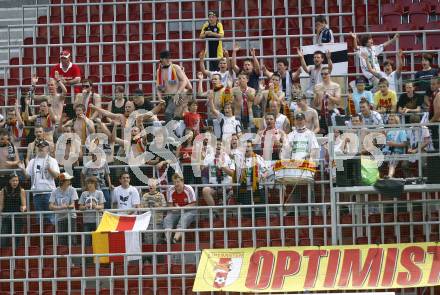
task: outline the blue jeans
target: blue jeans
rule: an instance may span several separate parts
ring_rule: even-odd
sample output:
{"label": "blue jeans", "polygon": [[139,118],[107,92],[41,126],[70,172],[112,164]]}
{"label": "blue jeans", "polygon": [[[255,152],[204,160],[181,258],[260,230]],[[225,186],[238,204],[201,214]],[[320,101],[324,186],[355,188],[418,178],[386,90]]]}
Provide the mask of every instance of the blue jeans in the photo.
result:
{"label": "blue jeans", "polygon": [[[33,198],[34,208],[35,206],[35,211],[49,211],[49,205],[50,193],[45,193],[43,194],[34,194]],[[54,214],[44,214],[44,219],[43,223],[50,223],[54,224],[55,223]],[[40,224],[40,215],[38,215],[37,218],[38,224]]]}
{"label": "blue jeans", "polygon": [[108,188],[101,188],[101,190],[103,193],[105,201],[104,206],[105,209],[111,209],[112,202],[111,197],[111,196],[110,192]]}

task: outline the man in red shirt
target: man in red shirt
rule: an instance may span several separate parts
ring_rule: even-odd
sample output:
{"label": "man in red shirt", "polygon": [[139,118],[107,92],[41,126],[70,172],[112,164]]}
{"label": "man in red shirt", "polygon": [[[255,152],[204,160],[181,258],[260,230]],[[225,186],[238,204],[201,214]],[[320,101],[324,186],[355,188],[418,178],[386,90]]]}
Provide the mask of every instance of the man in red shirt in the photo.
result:
{"label": "man in red shirt", "polygon": [[[174,185],[168,189],[167,196],[167,202],[169,207],[172,207],[170,211],[168,211],[167,215],[164,219],[163,224],[165,230],[173,229],[176,225],[176,229],[185,229],[194,221],[196,214],[196,210],[188,208],[185,208],[184,212],[180,207],[191,207],[195,206],[197,201],[195,193],[192,187],[184,184],[184,180],[182,176],[176,173],[172,178]],[[171,242],[176,243],[181,239],[182,232],[176,232]],[[170,239],[171,235],[170,231],[166,231],[167,242]]]}
{"label": "man in red shirt", "polygon": [[[62,83],[66,86],[67,90],[67,96],[70,96],[71,92],[71,85],[75,85],[81,83],[81,71],[78,65],[73,64],[71,61],[71,54],[69,50],[63,50],[60,55],[60,63],[56,65],[52,68],[49,76],[57,81],[61,80]],[[79,85],[74,87],[74,93],[81,93],[81,86]]]}

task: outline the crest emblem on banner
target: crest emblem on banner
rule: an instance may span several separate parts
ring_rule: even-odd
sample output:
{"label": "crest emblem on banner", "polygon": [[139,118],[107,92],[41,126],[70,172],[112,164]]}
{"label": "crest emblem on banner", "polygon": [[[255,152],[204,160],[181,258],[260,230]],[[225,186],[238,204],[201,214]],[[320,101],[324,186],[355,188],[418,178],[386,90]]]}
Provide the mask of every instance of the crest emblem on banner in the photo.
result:
{"label": "crest emblem on banner", "polygon": [[205,278],[207,282],[215,288],[220,289],[233,284],[240,277],[240,273],[242,268],[243,261],[243,257],[244,253],[215,253],[218,254],[209,258],[210,262],[205,270]]}

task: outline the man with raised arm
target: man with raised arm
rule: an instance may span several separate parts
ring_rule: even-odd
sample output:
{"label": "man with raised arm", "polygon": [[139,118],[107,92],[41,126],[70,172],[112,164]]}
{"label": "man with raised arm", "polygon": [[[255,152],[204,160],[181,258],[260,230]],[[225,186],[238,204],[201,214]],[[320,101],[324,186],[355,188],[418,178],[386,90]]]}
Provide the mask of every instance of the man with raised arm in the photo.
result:
{"label": "man with raised arm", "polygon": [[315,86],[323,81],[322,77],[321,72],[324,67],[323,63],[326,56],[327,58],[327,68],[330,74],[331,74],[333,68],[333,64],[331,58],[331,54],[328,50],[325,54],[321,51],[316,51],[313,55],[313,59],[314,65],[308,66],[305,61],[303,51],[297,48],[297,52],[300,59],[302,69],[307,73],[310,77],[309,85],[305,92],[309,97],[313,96],[314,88]]}
{"label": "man with raised arm", "polygon": [[210,71],[206,70],[204,59],[205,55],[205,51],[201,51],[199,55],[199,64],[200,70],[203,74],[204,75],[212,79],[213,74],[218,74],[220,75],[221,83],[224,87],[228,87],[228,84],[233,82],[233,72],[231,69],[231,63],[228,52],[227,50],[223,50],[223,53],[224,57],[220,58],[218,63],[219,69],[219,71]]}
{"label": "man with raised arm", "polygon": [[45,98],[51,106],[54,114],[56,123],[60,124],[63,112],[66,94],[67,94],[67,89],[63,82],[60,78],[58,73],[56,73],[54,78],[49,79],[48,83],[48,87],[49,93],[46,95],[34,95],[35,86],[38,82],[39,78],[35,75],[32,76],[31,81],[32,85],[30,91],[31,98],[33,98],[35,102],[39,102]]}
{"label": "man with raised arm", "polygon": [[236,44],[234,44],[231,63],[231,67],[233,71],[237,74],[244,71],[248,76],[248,85],[256,91],[259,89],[260,67],[259,62],[255,54],[255,50],[253,47],[250,51],[252,58],[246,58],[243,63],[242,71],[237,65],[237,61],[236,59],[237,53],[241,48]]}

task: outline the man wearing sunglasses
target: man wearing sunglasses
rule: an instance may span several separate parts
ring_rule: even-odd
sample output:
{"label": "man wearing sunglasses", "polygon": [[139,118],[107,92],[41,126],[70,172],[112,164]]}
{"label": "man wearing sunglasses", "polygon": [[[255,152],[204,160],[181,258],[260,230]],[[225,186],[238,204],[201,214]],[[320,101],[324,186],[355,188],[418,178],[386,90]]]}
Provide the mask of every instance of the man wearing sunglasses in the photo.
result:
{"label": "man wearing sunglasses", "polygon": [[82,92],[76,95],[75,103],[74,104],[75,106],[79,104],[83,105],[85,109],[85,113],[86,117],[92,120],[96,119],[98,117],[99,113],[95,111],[93,111],[91,107],[89,106],[94,105],[100,108],[101,108],[101,96],[97,93],[94,92],[93,87],[93,83],[92,81],[88,79],[84,79],[82,82]]}
{"label": "man wearing sunglasses", "polygon": [[[67,96],[71,96],[71,86],[77,84],[81,82],[81,71],[78,65],[71,63],[71,54],[69,50],[63,50],[60,55],[60,63],[52,67],[51,71],[49,76],[57,81],[61,81],[67,88]],[[74,90],[75,94],[81,92],[81,88],[75,85]]]}
{"label": "man wearing sunglasses", "polygon": [[308,97],[313,96],[314,87],[323,81],[321,73],[324,67],[325,57],[327,57],[327,66],[329,73],[331,73],[333,66],[331,58],[331,54],[328,50],[325,54],[321,51],[314,52],[313,57],[313,65],[308,66],[305,60],[303,51],[297,48],[297,52],[300,59],[302,69],[310,76],[309,86],[306,90],[306,94]]}

